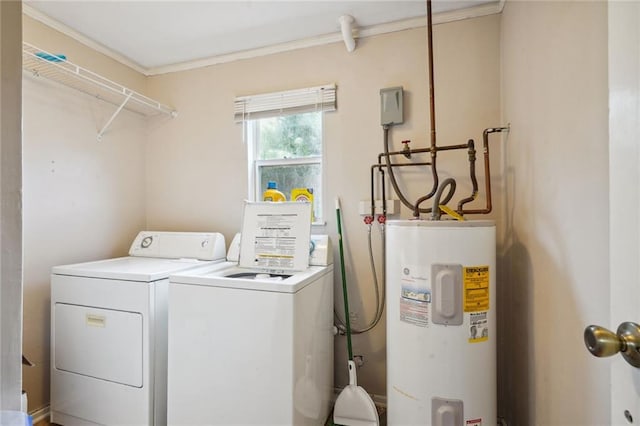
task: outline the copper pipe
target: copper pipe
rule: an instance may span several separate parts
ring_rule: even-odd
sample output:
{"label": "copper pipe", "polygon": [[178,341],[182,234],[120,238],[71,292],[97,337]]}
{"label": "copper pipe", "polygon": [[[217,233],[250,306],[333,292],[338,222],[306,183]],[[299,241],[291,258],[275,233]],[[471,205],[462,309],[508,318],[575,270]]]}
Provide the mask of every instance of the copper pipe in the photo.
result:
{"label": "copper pipe", "polygon": [[[407,151],[394,151],[387,153],[378,153],[378,163],[382,163],[381,158],[390,155],[388,156],[404,155],[408,153],[413,154],[428,153],[432,152],[432,148],[418,148],[414,149],[411,149]],[[460,144],[456,145],[453,145],[436,147],[435,151],[443,151],[461,149],[468,149],[468,144]],[[396,165],[392,164],[392,167]]]}
{"label": "copper pipe", "polygon": [[477,197],[478,193],[478,186],[475,169],[476,154],[474,141],[471,138],[468,142],[469,151],[468,152],[470,172],[470,178],[472,182],[472,193],[470,196],[459,201],[457,209],[458,213],[462,214],[464,204],[474,201]]}
{"label": "copper pipe", "polygon": [[434,79],[434,68],[433,47],[432,24],[432,7],[431,0],[427,0],[427,13],[428,55],[429,88],[430,110],[430,120],[431,148],[435,150],[432,152],[432,156],[435,157],[436,137],[435,106]]}
{"label": "copper pipe", "polygon": [[[431,162],[417,162],[413,163],[398,163],[392,164],[393,169],[394,168],[398,167],[419,166],[431,166]],[[388,167],[384,164],[377,164],[372,166],[374,168],[378,168],[381,172],[384,168]]]}
{"label": "copper pipe", "polygon": [[462,210],[459,214],[489,214],[492,210],[492,200],[491,187],[490,166],[489,154],[488,135],[490,134],[499,132],[508,131],[509,127],[501,127],[497,128],[488,128],[483,131],[484,168],[485,178],[486,205],[486,209]]}
{"label": "copper pipe", "polygon": [[[424,200],[431,198],[437,191],[439,182],[436,163],[437,152],[436,139],[435,110],[434,75],[432,29],[432,13],[431,0],[427,0],[427,34],[429,78],[430,118],[430,126],[431,142],[430,149],[433,184],[430,192],[425,196],[420,198],[415,205],[411,204],[400,190],[393,171],[394,166],[391,162],[391,156],[389,150],[389,125],[383,125],[384,137],[384,156],[390,179],[393,188],[402,203],[407,207],[414,211],[414,216],[418,217],[420,212],[430,213],[431,209],[420,209],[419,204]],[[406,155],[407,151],[401,151],[401,155]],[[379,164],[382,158],[379,156]]]}
{"label": "copper pipe", "polygon": [[[488,139],[489,134],[508,131],[509,127],[500,127],[496,128],[488,128],[483,131],[483,149],[484,161],[485,187],[487,203],[485,209],[476,209],[464,210],[463,205],[476,199],[478,194],[478,190],[475,166],[476,155],[475,146],[472,139],[466,144],[443,146],[435,148],[439,151],[455,150],[465,148],[469,150],[470,176],[473,187],[473,191],[471,196],[460,201],[457,210],[459,214],[489,214],[492,210],[492,200],[490,170],[490,153]],[[432,166],[434,169],[433,163],[429,162],[399,163],[391,163],[387,160],[385,165],[382,162],[383,157],[389,160],[391,156],[405,154],[401,151],[387,152],[378,154],[378,164],[371,166],[381,171],[385,168],[391,168],[413,166]],[[421,197],[417,200],[416,204],[409,206],[404,202],[405,206],[410,207],[414,213],[430,213],[432,208],[419,209],[419,205],[427,199],[431,198],[432,194]],[[425,153],[433,151],[429,148],[424,148],[420,149],[412,149],[412,153]],[[388,144],[388,133],[385,133],[385,140]],[[399,194],[402,202],[403,196]],[[393,175],[390,170],[389,175]]]}
{"label": "copper pipe", "polygon": [[468,144],[460,144],[456,145],[442,146],[436,148],[437,151],[456,150],[457,149],[468,149]]}
{"label": "copper pipe", "polygon": [[[433,185],[431,190],[427,195],[421,198],[427,199],[431,198],[436,193],[439,183],[436,162],[437,151],[436,134],[435,105],[434,72],[433,46],[432,17],[432,5],[431,0],[427,0],[427,17],[428,51],[429,83],[430,117],[431,152]],[[419,207],[420,201],[419,199],[414,206],[414,217],[418,217],[421,210]]]}

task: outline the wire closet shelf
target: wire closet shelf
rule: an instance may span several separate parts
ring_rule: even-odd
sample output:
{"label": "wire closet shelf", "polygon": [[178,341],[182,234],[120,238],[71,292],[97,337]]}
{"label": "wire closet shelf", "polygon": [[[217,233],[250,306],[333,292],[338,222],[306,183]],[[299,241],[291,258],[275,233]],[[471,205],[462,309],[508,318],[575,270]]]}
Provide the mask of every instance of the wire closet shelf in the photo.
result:
{"label": "wire closet shelf", "polygon": [[95,97],[118,107],[117,111],[101,132],[99,136],[103,133],[114,118],[123,108],[130,111],[146,116],[162,115],[163,114],[174,117],[178,114],[175,109],[125,87],[69,61],[65,57],[50,53],[26,42],[23,42],[23,69],[38,77],[43,77],[75,89]]}

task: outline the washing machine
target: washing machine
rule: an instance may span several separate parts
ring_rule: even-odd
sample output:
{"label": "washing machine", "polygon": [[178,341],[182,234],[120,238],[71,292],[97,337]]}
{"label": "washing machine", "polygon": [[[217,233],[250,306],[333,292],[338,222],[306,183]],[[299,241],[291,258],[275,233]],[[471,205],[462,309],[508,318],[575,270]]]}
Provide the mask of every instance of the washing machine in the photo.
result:
{"label": "washing machine", "polygon": [[249,203],[245,208],[239,251],[239,263],[233,260],[234,242],[230,247],[230,261],[224,264],[172,275],[169,284],[170,303],[169,326],[168,398],[168,425],[323,425],[329,414],[333,385],[333,273],[331,245],[327,236],[310,236],[310,206],[301,209],[293,203]]}
{"label": "washing machine", "polygon": [[53,267],[51,280],[51,422],[67,426],[82,425],[166,425],[166,396],[168,276],[172,273],[222,262],[225,255],[224,235],[216,233],[140,232],[132,244],[127,257]]}

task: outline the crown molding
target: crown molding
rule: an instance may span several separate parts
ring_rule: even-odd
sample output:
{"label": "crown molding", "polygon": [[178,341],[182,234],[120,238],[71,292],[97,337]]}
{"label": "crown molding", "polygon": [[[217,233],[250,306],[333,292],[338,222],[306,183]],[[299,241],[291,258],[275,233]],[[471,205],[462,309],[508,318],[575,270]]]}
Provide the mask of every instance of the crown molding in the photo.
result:
{"label": "crown molding", "polygon": [[[341,32],[329,34],[269,46],[260,48],[226,54],[154,68],[148,69],[148,75],[157,75],[188,70],[246,59],[328,44],[343,41]],[[500,0],[495,2],[481,5],[470,8],[434,14],[433,19],[434,25],[474,18],[501,13],[505,0]],[[354,30],[356,39],[413,29],[426,26],[426,17],[419,17],[389,23],[381,24]]]}
{"label": "crown molding", "polygon": [[[40,12],[27,4],[23,4],[23,13],[64,34],[94,50],[101,53],[146,76],[151,76],[194,69],[246,59],[264,56],[339,42],[343,40],[340,32],[329,34],[253,49],[157,67],[145,68],[124,56],[85,36],[67,26]],[[464,9],[433,14],[433,21],[434,25],[446,23],[501,13],[504,6],[505,0],[499,0],[495,2]],[[420,17],[355,29],[355,39],[369,37],[418,28],[426,26],[426,17]]]}
{"label": "crown molding", "polygon": [[149,70],[143,67],[126,57],[99,43],[94,40],[87,37],[73,29],[62,23],[37,10],[27,4],[23,3],[22,8],[24,14],[56,30],[93,50],[94,50],[146,76],[149,76]]}

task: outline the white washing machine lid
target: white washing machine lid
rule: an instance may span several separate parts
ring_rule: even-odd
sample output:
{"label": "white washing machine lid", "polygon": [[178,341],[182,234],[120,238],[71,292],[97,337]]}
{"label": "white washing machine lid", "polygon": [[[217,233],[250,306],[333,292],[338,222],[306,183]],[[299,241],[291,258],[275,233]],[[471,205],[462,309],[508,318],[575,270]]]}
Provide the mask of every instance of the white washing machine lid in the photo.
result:
{"label": "white washing machine lid", "polygon": [[311,204],[304,202],[248,202],[244,205],[242,228],[240,239],[239,256],[239,266],[246,268],[254,268],[273,273],[277,271],[287,274],[291,271],[303,271],[309,266],[311,215]]}
{"label": "white washing machine lid", "polygon": [[172,259],[137,257],[130,256],[91,262],[57,266],[52,268],[52,273],[56,275],[61,275],[82,277],[143,282],[152,282],[167,278],[172,274],[178,272],[211,264],[219,263],[221,261],[203,261],[192,259]]}
{"label": "white washing machine lid", "polygon": [[[225,262],[226,267],[220,267],[216,265],[211,268],[202,269],[175,274],[170,277],[170,284],[181,284],[228,288],[247,290],[287,293],[295,293],[327,273],[333,273],[333,265],[325,266],[312,266],[303,271],[286,273],[272,277],[260,270],[238,267],[235,263]],[[234,279],[231,275],[241,276]]]}

